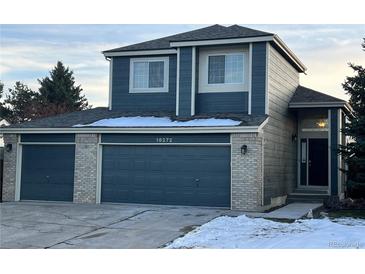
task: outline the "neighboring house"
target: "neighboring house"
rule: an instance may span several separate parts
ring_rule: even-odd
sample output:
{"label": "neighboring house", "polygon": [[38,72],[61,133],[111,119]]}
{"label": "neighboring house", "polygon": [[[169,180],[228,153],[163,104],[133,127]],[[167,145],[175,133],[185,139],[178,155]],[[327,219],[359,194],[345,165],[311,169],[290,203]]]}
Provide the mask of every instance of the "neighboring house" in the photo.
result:
{"label": "neighboring house", "polygon": [[299,75],[307,69],[277,35],[235,25],[228,27],[214,25],[209,27],[102,52],[110,64],[109,108],[98,108],[41,119],[1,129],[4,134],[6,146],[3,198],[8,201],[31,200],[71,201],[78,203],[100,203],[107,202],[229,207],[240,210],[262,210],[283,204],[288,199],[322,199],[328,197],[343,198],[343,176],[339,169],[343,164],[335,148],[346,140],[340,133],[346,116],[350,113],[350,106],[344,101],[299,85]]}
{"label": "neighboring house", "polygon": [[[8,126],[9,124],[4,118],[3,120],[0,116],[0,127]],[[1,133],[0,136],[0,147],[3,147],[4,145],[3,139],[3,135]]]}

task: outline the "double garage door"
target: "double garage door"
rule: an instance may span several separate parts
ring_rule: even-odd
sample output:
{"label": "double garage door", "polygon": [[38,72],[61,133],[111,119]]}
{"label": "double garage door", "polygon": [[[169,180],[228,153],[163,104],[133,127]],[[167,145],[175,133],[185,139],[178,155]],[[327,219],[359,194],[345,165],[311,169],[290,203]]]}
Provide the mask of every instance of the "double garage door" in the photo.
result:
{"label": "double garage door", "polygon": [[[230,146],[226,144],[208,144],[170,143],[166,144],[122,143],[117,144],[108,142],[102,145],[101,176],[101,202],[126,203],[136,203],[226,207],[230,206]],[[23,145],[21,200],[41,200],[72,201],[74,181],[74,162],[75,149],[74,145]],[[157,140],[155,136],[143,136],[148,139]],[[114,141],[118,136],[113,136]],[[130,140],[136,140],[135,136]],[[217,140],[226,140],[226,138]]]}

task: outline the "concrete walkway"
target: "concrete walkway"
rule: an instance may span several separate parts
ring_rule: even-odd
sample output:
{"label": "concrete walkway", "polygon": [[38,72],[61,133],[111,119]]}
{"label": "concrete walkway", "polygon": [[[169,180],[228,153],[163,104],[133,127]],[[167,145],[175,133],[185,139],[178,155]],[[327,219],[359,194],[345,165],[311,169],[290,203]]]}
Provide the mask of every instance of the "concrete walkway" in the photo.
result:
{"label": "concrete walkway", "polygon": [[285,206],[271,212],[262,214],[259,216],[268,219],[275,219],[292,220],[296,220],[301,218],[305,216],[311,211],[313,212],[315,210],[323,206],[323,204],[319,203],[292,203]]}

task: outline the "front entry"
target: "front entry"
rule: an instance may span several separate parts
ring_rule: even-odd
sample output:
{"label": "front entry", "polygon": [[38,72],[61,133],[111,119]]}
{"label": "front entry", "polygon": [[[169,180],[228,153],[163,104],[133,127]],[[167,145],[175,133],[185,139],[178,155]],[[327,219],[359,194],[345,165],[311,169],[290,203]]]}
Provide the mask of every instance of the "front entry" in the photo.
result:
{"label": "front entry", "polygon": [[300,182],[301,186],[317,186],[321,187],[328,186],[328,139],[318,138],[302,138],[301,141],[301,167],[300,165],[301,173],[301,178]]}

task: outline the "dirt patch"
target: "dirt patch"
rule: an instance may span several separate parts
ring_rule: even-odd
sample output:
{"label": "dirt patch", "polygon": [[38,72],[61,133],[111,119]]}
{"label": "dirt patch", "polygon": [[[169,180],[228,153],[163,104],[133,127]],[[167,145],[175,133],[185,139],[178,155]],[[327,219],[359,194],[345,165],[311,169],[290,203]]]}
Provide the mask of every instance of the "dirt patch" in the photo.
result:
{"label": "dirt patch", "polygon": [[193,230],[199,226],[195,225],[188,225],[190,226],[186,226],[180,229],[179,231],[185,233],[185,234]]}

